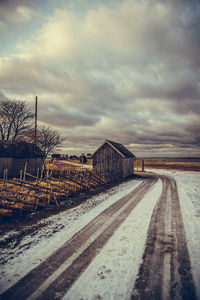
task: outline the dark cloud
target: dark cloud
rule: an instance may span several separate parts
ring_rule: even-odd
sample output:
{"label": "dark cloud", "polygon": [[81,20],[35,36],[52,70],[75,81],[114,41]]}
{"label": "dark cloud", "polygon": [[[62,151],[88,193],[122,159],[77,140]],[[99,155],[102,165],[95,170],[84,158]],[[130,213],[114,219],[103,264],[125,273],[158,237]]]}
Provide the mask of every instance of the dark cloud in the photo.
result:
{"label": "dark cloud", "polygon": [[[7,27],[4,32],[4,36],[8,33],[7,39],[9,52],[16,41],[11,34],[11,28],[15,21],[16,25],[15,35],[19,35],[20,30],[19,14],[23,15],[27,23],[33,24],[32,13],[40,14],[46,10],[46,16],[39,30],[35,25],[33,33],[21,43],[18,51],[0,58],[0,88],[9,97],[18,96],[31,102],[35,95],[39,95],[40,121],[51,124],[68,136],[65,147],[78,152],[83,148],[91,152],[107,138],[116,140],[125,144],[137,155],[142,153],[152,155],[155,151],[155,156],[159,154],[180,155],[198,155],[200,118],[200,86],[199,82],[200,76],[199,66],[200,62],[200,8],[199,1],[127,1],[106,1],[92,1],[87,1],[84,8],[80,5],[80,1],[53,1],[48,9],[47,5],[51,1],[15,1],[0,1],[1,12],[4,16],[2,21]],[[17,7],[28,8],[20,11]],[[32,30],[31,24],[28,30]]]}

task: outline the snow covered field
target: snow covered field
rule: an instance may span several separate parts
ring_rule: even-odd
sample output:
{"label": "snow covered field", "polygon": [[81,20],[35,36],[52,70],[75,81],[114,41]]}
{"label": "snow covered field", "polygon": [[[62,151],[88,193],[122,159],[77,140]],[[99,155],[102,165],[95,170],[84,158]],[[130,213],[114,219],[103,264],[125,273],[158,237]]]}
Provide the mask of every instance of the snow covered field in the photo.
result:
{"label": "snow covered field", "polygon": [[[129,299],[143,254],[150,218],[154,207],[162,191],[162,185],[160,179],[150,190],[117,230],[104,247],[81,276],[73,285],[63,299],[71,299]],[[24,238],[18,246],[12,249],[1,249],[0,260],[6,262],[1,266],[0,275],[0,291],[1,293],[16,282],[25,274],[36,266],[99,214],[113,203],[135,188],[141,182],[137,180],[125,182],[114,188],[90,199],[78,207],[69,210],[41,221],[48,224],[35,235]],[[198,298],[200,299],[200,290],[199,286],[200,278],[200,198],[200,172],[187,172],[164,170],[151,170],[154,172],[161,174],[169,175],[176,179],[177,183],[188,246],[191,262]],[[16,232],[10,232],[11,236],[17,234]],[[7,237],[1,237],[2,240]]]}

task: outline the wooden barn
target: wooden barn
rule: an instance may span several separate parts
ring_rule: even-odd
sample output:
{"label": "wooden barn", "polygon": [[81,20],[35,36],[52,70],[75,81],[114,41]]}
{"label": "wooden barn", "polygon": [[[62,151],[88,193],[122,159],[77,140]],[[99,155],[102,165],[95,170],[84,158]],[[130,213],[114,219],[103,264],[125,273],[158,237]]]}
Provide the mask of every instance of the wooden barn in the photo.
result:
{"label": "wooden barn", "polygon": [[102,174],[102,175],[107,174],[112,177],[125,178],[133,174],[134,172],[134,162],[135,156],[123,145],[109,140],[105,140],[105,142],[90,156],[93,160],[93,169]]}
{"label": "wooden barn", "polygon": [[8,177],[18,177],[20,174],[20,170],[24,170],[25,164],[27,165],[27,172],[36,175],[38,167],[40,169],[42,168],[43,160],[43,153],[35,144],[23,142],[0,142],[0,177],[2,178],[4,175],[4,170],[7,169],[7,173]]}

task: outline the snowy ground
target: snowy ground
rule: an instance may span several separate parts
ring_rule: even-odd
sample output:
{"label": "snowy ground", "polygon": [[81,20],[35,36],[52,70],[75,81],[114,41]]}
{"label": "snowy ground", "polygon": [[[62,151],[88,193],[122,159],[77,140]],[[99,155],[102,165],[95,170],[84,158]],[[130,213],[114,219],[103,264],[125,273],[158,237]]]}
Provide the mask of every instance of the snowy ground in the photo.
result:
{"label": "snowy ground", "polygon": [[[160,179],[148,193],[118,229],[102,250],[92,262],[86,270],[74,284],[63,299],[129,299],[132,288],[141,262],[144,249],[147,232],[151,215],[156,202],[160,196],[162,188]],[[1,266],[0,275],[0,292],[2,292],[17,281],[25,274],[47,257],[102,211],[123,196],[128,193],[140,183],[140,181],[129,181],[119,185],[106,192],[92,198],[78,207],[61,213],[44,220],[48,225],[39,231],[36,235],[27,237],[16,247],[9,249],[1,249],[0,260],[5,263]],[[200,201],[199,197],[200,193],[200,172],[187,172],[164,170],[151,170],[154,172],[161,174],[169,175],[175,178],[177,182],[183,217],[186,233],[193,274],[197,291],[198,298],[200,299],[200,290],[199,286],[200,278]],[[17,232],[11,232],[10,235],[15,235]],[[6,239],[5,236],[0,239]]]}
{"label": "snowy ground", "polygon": [[[139,180],[132,180],[123,183],[109,190],[91,198],[78,207],[68,210],[57,215],[41,221],[45,226],[36,234],[32,236],[26,236],[16,248],[15,245],[9,244],[9,248],[0,249],[0,293],[2,292],[12,285],[34,267],[38,265],[54,251],[62,245],[89,222],[110,205],[134,189],[138,185],[142,182]],[[1,241],[7,240],[11,237],[20,234],[16,231],[13,231],[8,234],[0,238]]]}
{"label": "snowy ground", "polygon": [[91,169],[94,167],[92,165],[79,163],[69,161],[61,160],[60,161],[60,162],[67,165],[68,163],[68,165],[72,165],[76,166],[81,167],[84,169]]}
{"label": "snowy ground", "polygon": [[76,282],[64,298],[65,300],[72,299],[129,299],[131,294],[135,277],[136,277],[139,266],[142,261],[142,256],[145,244],[145,239],[152,211],[161,193],[162,187],[161,181],[159,181],[137,206],[115,233],[97,257],[93,261],[88,268]]}
{"label": "snowy ground", "polygon": [[173,173],[173,177],[176,179],[177,183],[181,207],[186,234],[189,253],[190,255],[191,265],[198,297],[200,300],[200,172],[182,172],[178,171]]}
{"label": "snowy ground", "polygon": [[181,171],[171,170],[160,170],[149,169],[149,171],[155,172],[161,174],[168,175],[176,179],[177,184],[182,213],[184,226],[186,231],[187,243],[191,262],[192,272],[194,278],[197,295],[200,300],[200,172]]}

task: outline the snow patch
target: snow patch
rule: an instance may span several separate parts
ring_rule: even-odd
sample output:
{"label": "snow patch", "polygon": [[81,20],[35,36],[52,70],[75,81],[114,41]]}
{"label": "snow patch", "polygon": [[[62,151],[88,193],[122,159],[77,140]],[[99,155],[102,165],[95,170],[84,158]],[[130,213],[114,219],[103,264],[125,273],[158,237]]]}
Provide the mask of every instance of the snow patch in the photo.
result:
{"label": "snow patch", "polygon": [[92,262],[86,270],[74,284],[64,298],[64,300],[77,299],[125,299],[129,299],[138,271],[140,265],[142,261],[142,256],[144,251],[146,238],[150,220],[154,207],[161,194],[162,188],[162,184],[160,180],[153,187],[144,197],[141,202],[137,205],[133,211],[116,231],[101,251]]}

